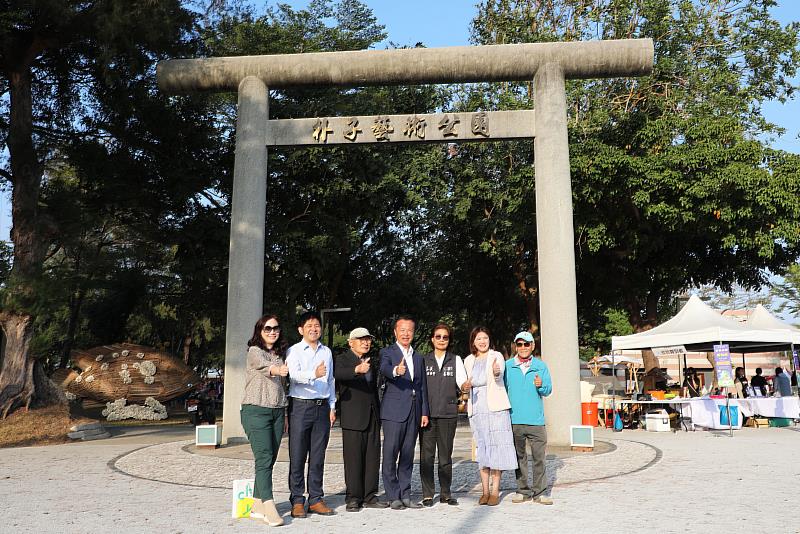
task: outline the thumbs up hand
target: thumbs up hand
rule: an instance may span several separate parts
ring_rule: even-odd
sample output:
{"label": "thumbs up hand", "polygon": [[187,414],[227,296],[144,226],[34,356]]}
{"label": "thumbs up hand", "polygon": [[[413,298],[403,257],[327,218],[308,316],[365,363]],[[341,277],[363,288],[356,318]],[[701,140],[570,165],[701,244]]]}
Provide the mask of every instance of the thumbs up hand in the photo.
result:
{"label": "thumbs up hand", "polygon": [[495,358],[492,365],[493,372],[495,377],[499,376],[501,371],[499,362]]}
{"label": "thumbs up hand", "polygon": [[369,371],[370,367],[369,364],[370,358],[367,358],[364,360],[359,364],[355,367],[355,373],[358,374],[365,374]]}
{"label": "thumbs up hand", "polygon": [[405,374],[406,372],[406,368],[404,359],[401,359],[400,363],[396,366],[395,370],[397,376],[401,376]]}
{"label": "thumbs up hand", "polygon": [[315,374],[316,378],[320,378],[327,375],[327,369],[324,362],[320,362],[320,364],[316,367],[315,372]]}
{"label": "thumbs up hand", "polygon": [[542,380],[538,373],[535,376],[534,381],[534,385],[538,388],[542,386]]}

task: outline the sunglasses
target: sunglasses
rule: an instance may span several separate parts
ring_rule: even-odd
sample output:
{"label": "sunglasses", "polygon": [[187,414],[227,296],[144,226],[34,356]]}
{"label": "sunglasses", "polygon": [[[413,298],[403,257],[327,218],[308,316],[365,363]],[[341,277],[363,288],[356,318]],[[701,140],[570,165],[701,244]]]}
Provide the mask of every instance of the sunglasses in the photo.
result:
{"label": "sunglasses", "polygon": [[518,341],[515,343],[517,347],[529,347],[531,346],[531,342],[523,341]]}
{"label": "sunglasses", "polygon": [[449,340],[449,335],[433,335],[434,339],[439,340]]}
{"label": "sunglasses", "polygon": [[262,330],[263,332],[268,333],[279,333],[281,329],[280,325],[275,326],[271,326],[265,325]]}

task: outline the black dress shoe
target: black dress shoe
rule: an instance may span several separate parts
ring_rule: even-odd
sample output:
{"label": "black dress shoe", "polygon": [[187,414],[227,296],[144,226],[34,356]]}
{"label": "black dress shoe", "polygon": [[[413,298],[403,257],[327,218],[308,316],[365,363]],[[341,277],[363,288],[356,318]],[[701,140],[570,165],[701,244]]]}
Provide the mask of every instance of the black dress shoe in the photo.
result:
{"label": "black dress shoe", "polygon": [[357,512],[361,510],[361,504],[356,501],[352,501],[354,502],[347,502],[345,510],[348,512]]}
{"label": "black dress shoe", "polygon": [[452,497],[440,497],[440,503],[442,503],[447,504],[452,506],[456,506],[459,504],[457,499]]}
{"label": "black dress shoe", "polygon": [[402,500],[396,499],[398,500],[393,500],[390,505],[391,509],[396,510],[401,510],[405,509],[405,506]]}
{"label": "black dress shoe", "polygon": [[411,500],[407,498],[401,500],[403,505],[407,508],[412,509],[417,509],[422,508],[422,505],[416,502],[411,501]]}
{"label": "black dress shoe", "polygon": [[433,498],[424,498],[422,501],[422,505],[426,507],[432,507],[433,505]]}
{"label": "black dress shoe", "polygon": [[375,500],[368,502],[364,503],[363,506],[364,508],[379,509],[385,509],[389,507],[389,503],[383,502],[376,499]]}

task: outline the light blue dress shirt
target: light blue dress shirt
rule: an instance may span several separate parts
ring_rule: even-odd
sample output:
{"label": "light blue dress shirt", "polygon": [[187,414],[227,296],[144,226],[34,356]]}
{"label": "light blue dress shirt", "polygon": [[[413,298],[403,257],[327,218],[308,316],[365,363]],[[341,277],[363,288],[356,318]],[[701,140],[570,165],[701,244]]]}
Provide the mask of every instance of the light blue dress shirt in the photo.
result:
{"label": "light blue dress shirt", "polygon": [[[317,343],[317,347],[315,351],[305,340],[302,340],[289,348],[286,363],[289,368],[289,396],[302,399],[327,399],[331,410],[335,410],[335,381],[333,373],[332,351],[321,343]],[[318,379],[315,375],[316,369],[321,362],[325,364],[327,373]]]}

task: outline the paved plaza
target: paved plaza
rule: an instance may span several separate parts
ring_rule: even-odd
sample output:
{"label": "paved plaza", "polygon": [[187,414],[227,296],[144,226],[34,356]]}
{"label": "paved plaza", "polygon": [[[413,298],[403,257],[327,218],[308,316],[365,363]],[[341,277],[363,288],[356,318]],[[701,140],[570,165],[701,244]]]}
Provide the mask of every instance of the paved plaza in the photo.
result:
{"label": "paved plaza", "polygon": [[[753,532],[800,532],[800,523],[795,519],[800,479],[800,466],[795,459],[800,446],[800,427],[741,429],[732,438],[725,432],[652,433],[628,430],[620,433],[597,429],[598,452],[587,454],[555,449],[549,451],[547,466],[555,506],[510,502],[514,487],[513,473],[506,473],[502,479],[503,501],[495,508],[476,505],[480,493],[476,465],[469,460],[470,435],[468,428],[459,428],[455,450],[454,487],[461,504],[457,508],[438,504],[432,508],[417,510],[364,510],[358,513],[345,513],[343,470],[338,427],[332,435],[325,475],[326,502],[336,509],[336,516],[293,520],[289,515],[286,457],[281,457],[275,469],[278,508],[287,520],[282,532],[314,532],[494,532],[698,532],[737,529],[745,525]],[[230,518],[232,479],[252,477],[252,457],[246,445],[207,451],[194,450],[192,428],[175,426],[145,427],[111,427],[113,437],[102,441],[0,450],[1,532],[129,533],[262,532],[271,528],[260,521]],[[418,471],[415,466],[413,489],[419,491]]]}

